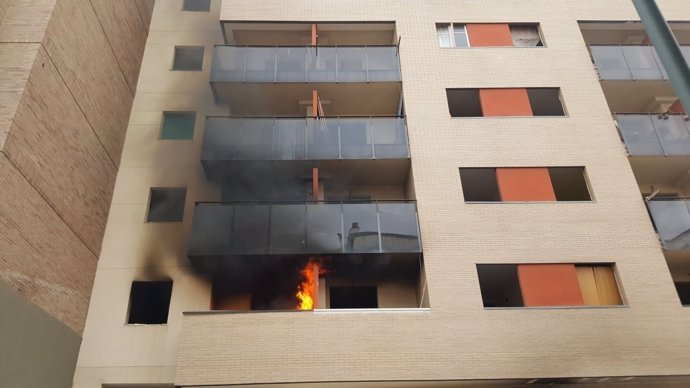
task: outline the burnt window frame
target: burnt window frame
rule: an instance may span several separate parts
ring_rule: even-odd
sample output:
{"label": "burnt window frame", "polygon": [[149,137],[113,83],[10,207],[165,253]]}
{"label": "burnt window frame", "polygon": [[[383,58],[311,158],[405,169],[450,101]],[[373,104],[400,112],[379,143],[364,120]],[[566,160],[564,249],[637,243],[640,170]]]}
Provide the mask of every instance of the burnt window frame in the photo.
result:
{"label": "burnt window frame", "polygon": [[[173,50],[172,61],[170,71],[189,72],[199,72],[203,71],[204,67],[205,58],[206,52],[206,47],[202,45],[174,45]],[[200,63],[198,68],[193,68],[177,67],[178,50],[185,50],[188,49],[194,49],[196,50],[201,49],[201,54]]]}
{"label": "burnt window frame", "polygon": [[[184,222],[184,219],[186,211],[187,196],[188,188],[186,187],[149,187],[149,195],[147,203],[146,213],[145,218],[145,223],[155,224],[174,223],[179,223]],[[150,219],[152,202],[154,194],[154,191],[166,191],[184,191],[182,202],[182,207],[181,212],[179,215],[179,220],[177,217],[173,220],[157,220],[159,219],[152,220]]]}
{"label": "burnt window frame", "polygon": [[[127,325],[167,325],[169,320],[170,312],[170,308],[172,300],[172,294],[174,283],[171,279],[165,280],[154,280],[148,281],[136,280],[132,281],[129,291],[128,305],[125,323]],[[165,317],[156,320],[160,322],[132,322],[133,319],[132,314],[135,309],[132,307],[136,304],[151,302],[142,302],[140,301],[143,296],[138,296],[135,301],[135,294],[143,292],[147,286],[166,288],[157,291],[165,293],[157,296],[166,299],[165,304],[165,308],[161,307],[159,312],[162,314],[163,310],[165,310]],[[144,305],[141,307],[136,307],[136,311],[140,309],[143,310],[150,311],[150,306]],[[140,321],[143,319],[137,319]]]}

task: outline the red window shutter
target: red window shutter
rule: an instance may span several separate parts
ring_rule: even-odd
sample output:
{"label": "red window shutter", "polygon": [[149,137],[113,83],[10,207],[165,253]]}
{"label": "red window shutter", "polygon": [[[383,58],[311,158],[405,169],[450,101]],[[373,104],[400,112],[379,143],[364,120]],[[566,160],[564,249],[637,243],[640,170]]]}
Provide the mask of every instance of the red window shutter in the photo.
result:
{"label": "red window shutter", "polygon": [[534,116],[531,107],[526,88],[508,88],[506,89],[480,89],[479,93],[480,97],[480,102],[483,116],[487,117],[494,116]]}
{"label": "red window shutter", "polygon": [[499,46],[508,47],[513,46],[513,42],[511,32],[508,24],[466,24],[467,31],[471,47],[476,47]]}
{"label": "red window shutter", "polygon": [[522,264],[518,266],[518,276],[523,297],[525,307],[550,306],[583,306],[584,302],[574,264]]}
{"label": "red window shutter", "polygon": [[502,201],[556,201],[556,197],[552,185],[548,168],[497,168],[496,173],[499,190]]}

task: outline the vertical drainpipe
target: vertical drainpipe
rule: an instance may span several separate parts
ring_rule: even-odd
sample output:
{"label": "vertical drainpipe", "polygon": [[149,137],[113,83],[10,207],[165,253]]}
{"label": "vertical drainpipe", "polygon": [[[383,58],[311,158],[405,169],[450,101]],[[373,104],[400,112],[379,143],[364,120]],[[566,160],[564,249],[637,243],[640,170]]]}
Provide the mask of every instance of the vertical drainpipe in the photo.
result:
{"label": "vertical drainpipe", "polygon": [[686,110],[690,108],[690,70],[677,41],[659,8],[655,0],[632,0],[645,27],[647,34],[656,50],[661,61],[668,75],[674,89]]}

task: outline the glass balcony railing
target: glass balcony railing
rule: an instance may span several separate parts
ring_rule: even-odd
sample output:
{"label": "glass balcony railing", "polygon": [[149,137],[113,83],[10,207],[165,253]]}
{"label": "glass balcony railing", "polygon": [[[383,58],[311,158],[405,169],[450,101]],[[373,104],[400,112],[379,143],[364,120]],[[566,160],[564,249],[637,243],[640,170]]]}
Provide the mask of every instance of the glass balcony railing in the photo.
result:
{"label": "glass balcony railing", "polygon": [[[599,73],[600,79],[605,80],[668,80],[668,76],[653,46],[633,45],[591,45],[590,48],[591,55]],[[687,61],[690,61],[690,46],[680,46]]]}
{"label": "glass balcony railing", "polygon": [[368,201],[362,202],[244,203],[197,203],[195,210],[189,252],[189,257],[202,256],[287,254],[395,253],[421,253],[421,246],[415,201]]}
{"label": "glass balcony railing", "polygon": [[684,114],[661,115],[655,114],[616,114],[616,118],[621,135],[631,156],[657,156],[690,155],[690,122]]}
{"label": "glass balcony railing", "polygon": [[409,157],[407,132],[404,117],[344,117],[310,118],[252,118],[208,117],[206,121],[202,154],[202,161],[253,160],[327,160],[350,159],[388,159]]}
{"label": "glass balcony railing", "polygon": [[690,249],[690,200],[686,199],[672,199],[668,200],[653,200],[646,203],[661,241],[664,248],[670,250],[686,250]]}
{"label": "glass balcony railing", "polygon": [[298,46],[282,47],[217,45],[214,51],[211,82],[334,82],[400,82],[401,78],[397,46]]}

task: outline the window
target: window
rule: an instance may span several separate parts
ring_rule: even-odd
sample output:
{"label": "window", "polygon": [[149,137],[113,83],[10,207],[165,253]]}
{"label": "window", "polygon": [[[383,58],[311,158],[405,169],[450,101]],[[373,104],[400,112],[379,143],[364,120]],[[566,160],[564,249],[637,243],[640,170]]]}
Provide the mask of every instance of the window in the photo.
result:
{"label": "window", "polygon": [[191,11],[206,12],[210,11],[210,6],[211,0],[184,0],[183,5],[183,11]]}
{"label": "window", "polygon": [[451,117],[481,117],[514,116],[518,117],[531,116],[566,116],[559,88],[502,88],[462,89],[446,89],[447,99]]}
{"label": "window", "polygon": [[377,289],[376,287],[329,287],[330,301],[330,309],[345,309],[368,308],[378,308]]}
{"label": "window", "polygon": [[690,306],[690,282],[676,282],[675,285],[678,294],[681,301],[682,305],[686,306]]}
{"label": "window", "polygon": [[576,265],[575,269],[585,305],[593,306],[612,305],[622,305],[622,299],[618,287],[614,271],[612,265]]}
{"label": "window", "polygon": [[173,70],[194,71],[198,71],[202,70],[204,51],[204,46],[190,46],[184,47],[180,46],[176,46],[174,52]]}
{"label": "window", "polygon": [[559,88],[528,88],[527,93],[532,113],[535,116],[564,116],[565,114],[562,101],[561,100],[561,94]]}
{"label": "window", "polygon": [[490,168],[464,168],[460,170],[461,172],[461,182],[466,202],[496,202],[501,201],[496,176],[496,169]]}
{"label": "window", "polygon": [[484,307],[523,307],[524,305],[517,275],[517,265],[513,264],[498,264],[486,265],[478,264],[477,268]]}
{"label": "window", "polygon": [[451,117],[482,117],[483,115],[479,95],[479,89],[446,89],[448,105]]}
{"label": "window", "polygon": [[556,201],[592,201],[585,173],[584,167],[537,167],[511,168],[460,168],[460,176],[465,202],[518,202],[541,201],[545,202]]}
{"label": "window", "polygon": [[543,47],[543,41],[540,33],[538,24],[510,24],[509,28],[512,40],[512,45],[515,47]]}
{"label": "window", "polygon": [[160,139],[165,140],[192,140],[194,135],[196,114],[193,112],[164,112],[163,117],[163,121]]}
{"label": "window", "polygon": [[543,41],[539,29],[539,25],[534,23],[439,23],[436,24],[439,46],[443,48],[455,47],[459,48],[478,47],[543,47]]}
{"label": "window", "polygon": [[607,306],[623,304],[612,264],[558,264],[478,264],[477,269],[484,307],[543,307],[566,306]]}
{"label": "window", "polygon": [[443,48],[458,47],[464,48],[470,47],[466,28],[464,24],[436,24],[439,46]]}
{"label": "window", "polygon": [[147,218],[147,222],[180,222],[183,220],[186,194],[186,188],[151,188],[149,205]]}
{"label": "window", "polygon": [[168,313],[170,303],[172,288],[172,281],[136,281],[132,283],[130,298],[129,314],[127,324],[163,324],[167,323]]}

